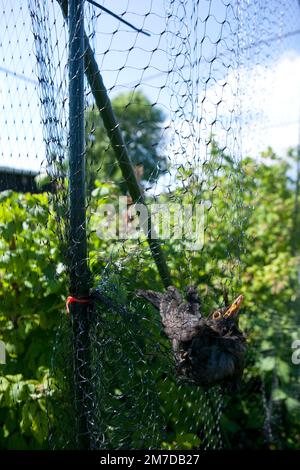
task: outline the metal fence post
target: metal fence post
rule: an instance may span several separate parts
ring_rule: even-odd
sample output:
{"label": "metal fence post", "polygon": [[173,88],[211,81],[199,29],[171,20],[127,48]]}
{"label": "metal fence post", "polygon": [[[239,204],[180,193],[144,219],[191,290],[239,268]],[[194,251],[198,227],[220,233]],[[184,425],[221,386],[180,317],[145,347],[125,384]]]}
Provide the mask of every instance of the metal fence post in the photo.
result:
{"label": "metal fence post", "polygon": [[[84,118],[84,19],[83,0],[70,0],[68,13],[69,25],[69,158],[69,196],[70,222],[69,237],[70,261],[70,293],[77,300],[89,297],[89,273],[87,261],[86,222],[85,195],[85,141]],[[77,434],[78,438],[77,447],[82,448],[89,448],[88,418],[90,397],[89,390],[90,385],[89,340],[89,304],[75,301],[70,306],[73,334],[74,356],[75,390],[75,411],[78,421],[78,427]]]}
{"label": "metal fence post", "polygon": [[[93,52],[89,43],[88,38],[84,32],[85,49],[84,53],[85,63],[85,73],[91,88],[97,106],[101,115],[108,135],[124,178],[133,201],[145,204],[144,196],[136,178],[131,162],[128,151],[121,132],[120,128],[113,111],[112,106]],[[151,252],[164,286],[167,287],[172,284],[170,273],[162,248],[158,239],[152,238],[150,233],[146,233]],[[58,0],[65,18],[67,17],[68,5],[68,0]],[[149,221],[151,224],[151,217]]]}

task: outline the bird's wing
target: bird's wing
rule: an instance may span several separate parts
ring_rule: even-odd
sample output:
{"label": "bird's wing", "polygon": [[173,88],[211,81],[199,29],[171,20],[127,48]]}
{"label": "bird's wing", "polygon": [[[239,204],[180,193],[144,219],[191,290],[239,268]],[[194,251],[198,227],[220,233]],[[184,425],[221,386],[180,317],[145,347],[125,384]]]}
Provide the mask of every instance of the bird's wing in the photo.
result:
{"label": "bird's wing", "polygon": [[170,286],[164,294],[162,294],[160,305],[160,312],[163,325],[166,333],[169,338],[173,340],[184,341],[188,341],[192,339],[197,332],[201,319],[190,312],[190,304],[183,301],[182,297],[178,290],[174,287]]}
{"label": "bird's wing", "polygon": [[157,292],[150,290],[139,290],[135,293],[138,297],[142,297],[149,301],[153,306],[159,310],[160,306],[161,299],[163,295],[162,293]]}

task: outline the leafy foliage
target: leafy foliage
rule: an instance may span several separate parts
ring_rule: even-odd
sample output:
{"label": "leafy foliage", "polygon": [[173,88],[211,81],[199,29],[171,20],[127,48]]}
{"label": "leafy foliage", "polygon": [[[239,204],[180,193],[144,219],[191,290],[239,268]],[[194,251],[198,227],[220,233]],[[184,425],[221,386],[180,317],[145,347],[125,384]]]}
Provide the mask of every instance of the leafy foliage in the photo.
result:
{"label": "leafy foliage", "polygon": [[[291,247],[295,198],[294,183],[290,178],[289,160],[280,160],[269,148],[259,162],[249,158],[235,163],[213,144],[210,163],[205,170],[205,184],[200,184],[193,171],[189,181],[189,191],[179,185],[173,194],[160,196],[162,201],[207,201],[205,243],[203,250],[188,253],[180,241],[165,243],[164,247],[175,284],[182,289],[192,280],[200,287],[205,314],[221,303],[224,286],[228,289],[230,297],[240,292],[245,294],[245,307],[241,319],[242,327],[248,335],[249,351],[243,386],[238,395],[226,396],[222,427],[225,446],[229,448],[299,448],[300,427],[299,367],[291,362],[291,343],[297,336],[299,299],[296,294],[299,259],[299,239],[295,252]],[[58,393],[54,378],[49,374],[54,334],[64,312],[64,298],[66,291],[65,271],[61,259],[54,221],[49,211],[49,202],[46,195],[22,195],[6,191],[1,194],[0,217],[1,244],[0,249],[0,338],[7,344],[8,364],[1,366],[0,391],[0,447],[5,448],[42,448],[47,446],[47,421],[53,421],[52,411],[47,406],[47,396]],[[120,363],[117,355],[114,365],[121,373],[119,383],[114,376],[114,368],[110,368],[111,384],[111,402],[102,402],[108,415],[119,405],[121,410],[127,402],[136,413],[158,406],[155,400],[159,396],[159,414],[166,418],[168,432],[158,445],[167,448],[191,448],[199,446],[203,439],[203,418],[194,416],[195,390],[183,389],[179,396],[173,381],[165,375],[153,346],[158,343],[167,348],[153,309],[146,307],[138,324],[130,318],[131,332],[138,330],[138,349],[134,349],[130,335],[122,330],[121,317],[118,318],[118,328],[111,329],[112,316],[108,312],[103,314],[96,340],[103,345],[102,329],[113,332],[107,350],[118,352],[117,346],[122,349],[125,359]],[[93,228],[96,208],[108,202],[115,204],[120,188],[113,184],[97,182],[91,197],[91,230],[89,237],[91,268],[97,283],[110,258],[118,258],[123,287],[115,294],[120,305],[129,305],[137,311],[143,307],[132,295],[138,287],[159,289],[160,283],[148,250],[143,241],[140,245],[144,260],[135,255],[126,263],[129,251],[137,249],[133,242],[112,242],[116,254],[112,254],[112,244],[98,238]],[[155,387],[155,395],[134,403],[128,392],[121,387],[121,381],[126,385],[126,367],[133,367],[137,362],[141,364],[134,372],[134,385],[140,384],[139,370],[144,372],[145,382],[150,381]],[[100,363],[94,357],[93,368],[110,360],[100,347]],[[131,426],[130,443],[140,443],[141,436],[133,434]],[[120,435],[127,431],[113,422]],[[149,354],[144,363],[141,354],[145,349]],[[111,446],[116,437],[111,427]],[[98,383],[101,403],[101,386],[104,380]],[[103,370],[99,370],[99,377],[103,377]],[[205,418],[213,422],[214,416]]]}
{"label": "leafy foliage", "polygon": [[8,448],[35,448],[43,446],[48,432],[47,427],[46,400],[50,381],[49,370],[53,344],[54,329],[58,322],[59,314],[63,305],[64,269],[59,260],[59,250],[55,232],[54,220],[49,215],[48,199],[46,194],[37,195],[19,194],[8,191],[1,193],[0,218],[1,243],[0,248],[0,314],[1,336],[5,343],[8,357],[7,364],[0,367],[3,375],[0,379],[0,420],[2,424],[0,434],[0,446]]}

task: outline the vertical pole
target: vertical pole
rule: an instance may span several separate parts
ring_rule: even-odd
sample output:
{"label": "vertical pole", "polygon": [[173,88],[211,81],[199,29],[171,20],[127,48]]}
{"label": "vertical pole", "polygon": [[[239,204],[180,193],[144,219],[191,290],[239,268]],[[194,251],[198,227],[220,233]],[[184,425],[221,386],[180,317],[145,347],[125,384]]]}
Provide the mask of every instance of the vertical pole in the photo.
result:
{"label": "vertical pole", "polygon": [[[87,78],[97,106],[101,115],[107,132],[124,178],[128,188],[129,193],[134,202],[145,204],[144,197],[135,175],[130,159],[129,154],[118,123],[113,112],[112,106],[93,52],[89,43],[88,37],[84,33],[85,49],[84,53],[85,59],[85,73]],[[147,233],[148,242],[160,276],[165,287],[167,287],[172,284],[170,273],[166,261],[164,253],[158,239],[151,238],[151,234]],[[68,4],[68,0],[58,0],[62,10],[64,18],[67,18]],[[151,224],[151,219],[148,220]]]}
{"label": "vertical pole", "polygon": [[[85,143],[84,120],[84,15],[83,6],[84,0],[69,0],[69,97],[70,101],[69,108],[69,198],[70,220],[69,237],[70,259],[70,294],[77,299],[87,298],[89,294],[89,274],[87,260],[86,224],[85,201]],[[74,412],[78,420],[77,439],[77,447],[85,449],[90,447],[88,430],[89,394],[89,304],[75,302],[70,305],[70,311],[73,331],[75,396]]]}

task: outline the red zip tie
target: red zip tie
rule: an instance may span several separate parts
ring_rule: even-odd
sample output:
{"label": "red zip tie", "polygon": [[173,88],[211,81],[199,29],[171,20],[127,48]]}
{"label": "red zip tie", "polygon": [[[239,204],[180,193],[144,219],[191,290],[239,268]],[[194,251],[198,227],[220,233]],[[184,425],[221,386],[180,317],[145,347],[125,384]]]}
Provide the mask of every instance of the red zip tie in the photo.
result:
{"label": "red zip tie", "polygon": [[66,302],[66,308],[68,316],[70,314],[69,305],[72,303],[78,303],[83,304],[91,302],[89,298],[77,298],[72,296],[68,296]]}

